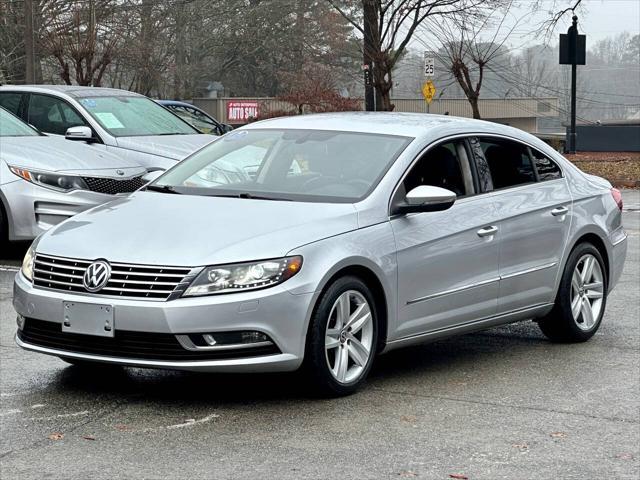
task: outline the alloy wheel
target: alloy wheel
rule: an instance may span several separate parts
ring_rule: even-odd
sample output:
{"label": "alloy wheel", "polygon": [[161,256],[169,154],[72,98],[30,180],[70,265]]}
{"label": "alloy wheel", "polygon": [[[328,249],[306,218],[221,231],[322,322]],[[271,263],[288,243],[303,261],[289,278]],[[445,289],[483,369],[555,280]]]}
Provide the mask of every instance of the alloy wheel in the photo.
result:
{"label": "alloy wheel", "polygon": [[574,321],[581,330],[587,331],[592,329],[598,321],[602,308],[604,292],[604,284],[603,273],[600,264],[594,255],[590,254],[584,254],[577,263],[572,276],[571,295],[571,309]]}
{"label": "alloy wheel", "polygon": [[353,382],[361,376],[367,365],[373,349],[373,335],[374,327],[371,308],[364,296],[356,290],[348,290],[341,294],[335,302],[330,312],[325,334],[325,353],[327,364],[332,375],[337,381],[344,384]]}

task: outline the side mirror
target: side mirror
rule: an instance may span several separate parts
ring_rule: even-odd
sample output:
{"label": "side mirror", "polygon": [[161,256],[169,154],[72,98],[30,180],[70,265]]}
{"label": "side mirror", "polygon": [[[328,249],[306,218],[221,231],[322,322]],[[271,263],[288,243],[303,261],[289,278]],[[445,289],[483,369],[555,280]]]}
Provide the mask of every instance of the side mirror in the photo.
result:
{"label": "side mirror", "polygon": [[233,130],[233,128],[231,125],[227,124],[221,124],[221,129],[223,134],[226,133],[227,133]]}
{"label": "side mirror", "polygon": [[64,137],[68,140],[77,140],[89,142],[93,142],[97,140],[93,137],[93,133],[90,127],[84,126],[75,126],[67,129]]}
{"label": "side mirror", "polygon": [[456,194],[449,190],[434,186],[424,185],[420,185],[407,193],[404,203],[397,206],[394,213],[403,213],[424,212],[441,211],[450,208],[454,203],[456,199]]}
{"label": "side mirror", "polygon": [[164,170],[151,170],[153,171],[148,171],[144,176],[143,174],[142,180],[147,184],[153,181],[161,176],[164,172]]}

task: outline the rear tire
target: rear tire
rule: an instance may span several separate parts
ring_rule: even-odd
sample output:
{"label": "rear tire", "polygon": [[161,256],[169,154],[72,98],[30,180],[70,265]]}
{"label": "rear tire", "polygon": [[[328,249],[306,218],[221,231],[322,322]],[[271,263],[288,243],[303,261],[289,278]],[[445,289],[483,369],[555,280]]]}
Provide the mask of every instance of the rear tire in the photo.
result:
{"label": "rear tire", "polygon": [[550,313],[538,321],[539,326],[543,333],[553,342],[575,343],[589,340],[596,332],[600,326],[606,305],[606,298],[608,285],[605,264],[599,251],[591,243],[581,243],[575,247],[569,256],[561,279],[554,307]]}
{"label": "rear tire", "polygon": [[321,396],[342,396],[354,393],[364,382],[372,366],[376,352],[379,322],[373,295],[365,283],[357,277],[346,276],[338,279],[328,287],[321,297],[311,320],[305,359],[305,367],[313,382],[312,387]]}

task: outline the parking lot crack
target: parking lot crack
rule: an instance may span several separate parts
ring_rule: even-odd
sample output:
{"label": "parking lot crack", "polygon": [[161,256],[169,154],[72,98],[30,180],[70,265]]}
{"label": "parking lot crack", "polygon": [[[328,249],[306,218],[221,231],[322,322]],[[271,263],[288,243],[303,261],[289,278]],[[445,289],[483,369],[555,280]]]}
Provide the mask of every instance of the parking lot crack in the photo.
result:
{"label": "parking lot crack", "polygon": [[419,398],[432,399],[456,402],[498,407],[503,408],[561,414],[593,419],[636,424],[640,424],[640,420],[618,417],[612,417],[586,414],[584,413],[526,405],[518,405],[495,402],[465,399],[453,397],[406,392],[396,391],[377,388],[371,388],[371,390],[392,395],[409,396]]}

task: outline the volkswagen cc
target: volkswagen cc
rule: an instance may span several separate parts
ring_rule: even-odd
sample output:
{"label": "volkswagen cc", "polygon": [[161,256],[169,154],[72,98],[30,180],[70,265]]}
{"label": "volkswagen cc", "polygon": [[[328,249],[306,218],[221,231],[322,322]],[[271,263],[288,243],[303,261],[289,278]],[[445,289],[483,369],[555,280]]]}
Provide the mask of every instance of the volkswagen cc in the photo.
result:
{"label": "volkswagen cc", "polygon": [[[15,280],[14,305],[18,315],[17,344],[25,349],[59,357],[71,363],[93,365],[99,362],[129,366],[217,372],[293,371],[302,368],[320,391],[334,395],[350,394],[365,381],[376,355],[396,348],[532,318],[552,342],[584,342],[594,335],[602,321],[608,295],[620,277],[626,253],[626,234],[621,223],[622,200],[619,192],[603,179],[583,173],[542,141],[517,129],[486,122],[432,115],[361,112],[302,116],[261,121],[226,134],[131,195],[77,215],[35,239]],[[261,156],[253,173],[212,181],[211,171],[232,165],[243,168],[245,152],[254,164],[258,150]]]}

